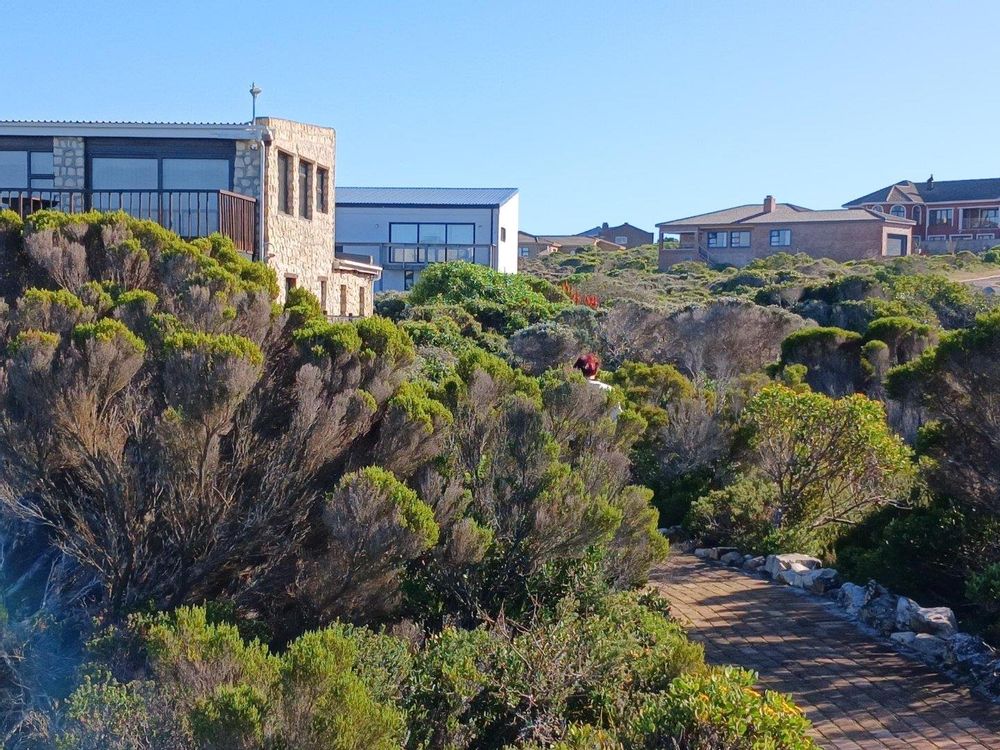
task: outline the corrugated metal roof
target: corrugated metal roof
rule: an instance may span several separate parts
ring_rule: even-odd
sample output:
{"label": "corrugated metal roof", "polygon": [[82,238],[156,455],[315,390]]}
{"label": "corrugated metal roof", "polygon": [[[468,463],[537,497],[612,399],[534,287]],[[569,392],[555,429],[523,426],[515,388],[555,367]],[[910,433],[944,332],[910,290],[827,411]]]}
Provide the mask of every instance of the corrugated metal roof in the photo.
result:
{"label": "corrugated metal roof", "polygon": [[87,126],[96,125],[123,126],[152,126],[156,127],[187,126],[223,127],[246,126],[249,122],[175,122],[153,121],[125,121],[103,120],[41,120],[29,119],[27,120],[0,120],[0,126],[13,125],[56,125],[60,126],[75,125]]}
{"label": "corrugated metal roof", "polygon": [[518,193],[517,188],[441,188],[419,187],[335,187],[336,204],[341,205],[427,206],[478,206],[488,207],[502,205]]}

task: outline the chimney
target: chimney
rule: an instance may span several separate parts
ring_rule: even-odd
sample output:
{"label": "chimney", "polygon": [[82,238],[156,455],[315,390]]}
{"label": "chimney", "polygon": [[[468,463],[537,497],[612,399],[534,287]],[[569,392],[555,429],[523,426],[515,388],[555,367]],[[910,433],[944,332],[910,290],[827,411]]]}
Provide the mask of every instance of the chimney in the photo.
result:
{"label": "chimney", "polygon": [[929,190],[933,190],[934,184],[934,178],[932,173],[928,178],[927,183],[927,189]]}
{"label": "chimney", "polygon": [[763,213],[769,213],[774,212],[776,208],[776,200],[771,194],[765,197],[763,204]]}
{"label": "chimney", "polygon": [[606,222],[604,222],[602,226],[602,229],[605,230],[609,229],[609,224]]}

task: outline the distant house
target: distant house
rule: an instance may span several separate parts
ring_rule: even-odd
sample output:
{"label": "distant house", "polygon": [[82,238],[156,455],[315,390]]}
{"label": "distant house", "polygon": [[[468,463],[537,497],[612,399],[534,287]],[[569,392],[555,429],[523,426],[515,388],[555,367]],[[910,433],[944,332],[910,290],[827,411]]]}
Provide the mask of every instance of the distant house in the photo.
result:
{"label": "distant house", "polygon": [[534,235],[520,231],[518,241],[518,259],[527,259],[541,257],[556,252],[579,252],[592,248],[596,248],[600,250],[620,250],[624,247],[614,243],[600,238],[580,235]]}
{"label": "distant house", "polygon": [[848,208],[861,207],[885,213],[895,217],[912,219],[915,223],[913,234],[924,252],[936,252],[959,250],[982,250],[996,245],[1000,236],[1000,178],[935,181],[932,175],[926,182],[918,183],[906,180],[893,184],[844,204]]}
{"label": "distant house", "polygon": [[[873,257],[906,255],[912,251],[912,220],[862,208],[814,210],[787,203],[777,203],[772,196],[767,196],[763,203],[738,206],[658,224],[660,245],[659,264],[661,270],[683,260],[702,260],[715,263],[747,264],[752,259],[780,252],[800,253],[842,261]],[[679,235],[679,248],[669,248],[665,246],[665,235]]]}
{"label": "distant house", "polygon": [[488,266],[500,272],[517,273],[519,196],[515,188],[408,188],[344,187],[336,190],[336,246],[338,253],[350,253],[371,256],[383,270],[381,279],[376,285],[376,291],[409,290],[429,263],[462,260]]}
{"label": "distant house", "polygon": [[0,209],[10,209],[24,216],[44,208],[72,213],[121,210],[137,218],[153,220],[189,240],[219,232],[233,240],[235,247],[249,258],[267,263],[277,271],[281,300],[292,287],[304,287],[315,293],[329,314],[370,315],[372,284],[381,271],[376,265],[355,260],[335,264],[333,187],[336,133],[330,128],[264,116],[251,123],[185,123],[0,121]]}
{"label": "distant house", "polygon": [[652,244],[654,240],[653,232],[647,232],[628,223],[625,223],[615,227],[610,227],[606,221],[600,226],[580,233],[579,235],[600,238],[626,248],[631,248],[646,244]]}

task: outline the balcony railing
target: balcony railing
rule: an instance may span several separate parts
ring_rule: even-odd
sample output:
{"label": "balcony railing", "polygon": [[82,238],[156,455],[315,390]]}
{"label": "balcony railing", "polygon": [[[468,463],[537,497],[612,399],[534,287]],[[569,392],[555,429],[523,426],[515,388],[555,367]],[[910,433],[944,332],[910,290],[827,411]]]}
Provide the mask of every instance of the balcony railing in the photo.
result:
{"label": "balcony railing", "polygon": [[443,244],[375,243],[353,242],[342,243],[338,241],[337,246],[352,254],[368,255],[373,257],[385,267],[423,266],[430,263],[462,260],[483,265],[495,265],[496,257],[496,245],[488,244]]}
{"label": "balcony railing", "polygon": [[19,214],[22,218],[42,209],[51,209],[71,213],[80,213],[92,210],[103,211],[122,211],[136,218],[151,220],[187,239],[203,237],[218,231],[232,240],[239,251],[253,255],[258,231],[256,199],[228,191],[120,190],[0,189],[0,210],[9,209]]}

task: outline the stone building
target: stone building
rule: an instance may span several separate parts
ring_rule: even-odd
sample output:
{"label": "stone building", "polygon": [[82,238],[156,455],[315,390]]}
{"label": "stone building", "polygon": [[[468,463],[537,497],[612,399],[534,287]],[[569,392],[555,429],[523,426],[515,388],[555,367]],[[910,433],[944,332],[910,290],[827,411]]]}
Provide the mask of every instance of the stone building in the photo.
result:
{"label": "stone building", "polygon": [[329,128],[265,116],[250,123],[159,123],[0,121],[0,209],[11,208],[24,216],[45,207],[74,213],[91,210],[122,210],[136,217],[154,220],[187,239],[219,232],[231,238],[239,251],[276,269],[281,301],[292,287],[303,286],[317,295],[329,315],[370,315],[373,284],[380,276],[380,269],[368,258],[334,258],[335,209],[334,202],[335,132]]}
{"label": "stone building", "polygon": [[[914,225],[912,220],[866,209],[813,210],[792,204],[776,202],[772,196],[767,196],[763,203],[743,205],[658,224],[660,235],[659,266],[661,271],[678,262],[692,260],[738,265],[746,264],[753,259],[781,252],[802,253],[818,258],[824,257],[839,261],[906,255],[913,252],[912,234]],[[673,248],[664,246],[666,235],[679,235],[679,247]]]}

